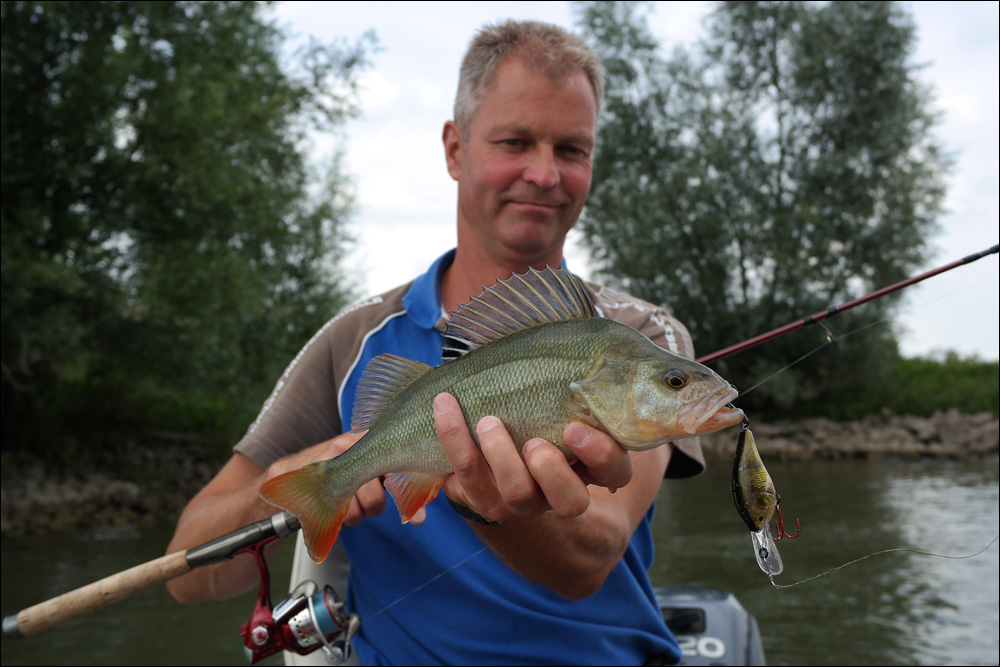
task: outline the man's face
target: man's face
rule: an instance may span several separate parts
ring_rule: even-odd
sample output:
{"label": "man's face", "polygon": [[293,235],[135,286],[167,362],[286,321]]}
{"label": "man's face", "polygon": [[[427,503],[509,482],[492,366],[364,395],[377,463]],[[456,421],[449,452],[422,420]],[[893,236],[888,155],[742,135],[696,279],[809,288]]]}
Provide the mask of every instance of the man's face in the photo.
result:
{"label": "man's face", "polygon": [[464,139],[453,121],[445,125],[444,140],[449,172],[459,184],[458,221],[460,245],[471,243],[500,261],[522,264],[552,263],[561,259],[563,240],[582,210],[591,184],[592,168],[591,160],[596,134],[596,100],[586,75],[581,70],[556,84],[545,75],[529,69],[515,57],[503,62]]}

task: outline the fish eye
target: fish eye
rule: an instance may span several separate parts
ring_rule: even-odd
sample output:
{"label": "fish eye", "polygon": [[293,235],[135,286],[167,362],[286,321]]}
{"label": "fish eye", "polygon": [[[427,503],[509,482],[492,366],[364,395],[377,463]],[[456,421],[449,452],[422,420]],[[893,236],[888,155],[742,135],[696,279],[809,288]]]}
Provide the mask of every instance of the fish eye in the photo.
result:
{"label": "fish eye", "polygon": [[673,369],[666,374],[665,379],[666,384],[671,387],[677,389],[684,387],[687,382],[687,377],[681,370]]}

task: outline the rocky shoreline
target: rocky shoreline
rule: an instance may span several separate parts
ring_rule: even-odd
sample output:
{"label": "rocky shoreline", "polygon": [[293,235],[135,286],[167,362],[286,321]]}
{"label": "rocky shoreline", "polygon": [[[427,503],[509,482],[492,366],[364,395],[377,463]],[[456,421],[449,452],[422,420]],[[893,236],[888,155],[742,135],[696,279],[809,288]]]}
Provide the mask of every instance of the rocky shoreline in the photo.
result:
{"label": "rocky shoreline", "polygon": [[[130,453],[130,473],[113,475],[98,471],[81,472],[71,475],[50,475],[39,465],[3,480],[0,486],[0,534],[6,536],[99,526],[139,524],[160,520],[174,520],[190,498],[208,482],[221,465],[195,446],[181,445],[138,449]],[[928,458],[981,459],[997,457],[1000,444],[1000,421],[989,413],[963,414],[953,410],[929,417],[873,415],[856,422],[840,423],[819,419],[767,423],[758,420],[751,423],[758,449],[764,461],[857,458],[872,459],[892,457],[909,459]],[[732,456],[735,435],[732,430],[701,437],[708,460],[727,459]]]}
{"label": "rocky shoreline", "polygon": [[[874,459],[891,457],[907,459],[934,458],[969,459],[997,457],[1000,438],[1000,421],[989,413],[963,414],[954,409],[935,413],[931,418],[908,415],[900,416],[889,413],[868,416],[858,421],[840,423],[821,418],[782,422],[750,421],[756,445],[764,460],[825,460],[855,458]],[[702,436],[701,441],[707,458],[732,457],[734,436],[731,430]]]}

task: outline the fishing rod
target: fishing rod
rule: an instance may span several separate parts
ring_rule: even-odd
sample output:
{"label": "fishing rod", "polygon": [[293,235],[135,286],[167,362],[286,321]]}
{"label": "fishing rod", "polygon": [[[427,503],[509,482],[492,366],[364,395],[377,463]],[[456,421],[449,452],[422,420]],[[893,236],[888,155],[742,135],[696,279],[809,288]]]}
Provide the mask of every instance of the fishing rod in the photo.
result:
{"label": "fishing rod", "polygon": [[242,628],[245,656],[252,665],[284,649],[305,655],[323,647],[333,665],[348,659],[351,639],[359,626],[358,615],[346,613],[345,605],[330,586],[320,588],[312,581],[303,582],[275,607],[271,605],[269,570],[262,551],[265,546],[300,529],[299,521],[294,515],[283,511],[268,518],[246,526],[189,550],[172,553],[110,576],[3,618],[2,629],[5,638],[15,640],[36,635],[50,628],[118,602],[199,568],[224,562],[244,553],[254,555],[260,571],[261,587],[251,618]]}
{"label": "fishing rod", "polygon": [[850,309],[963,265],[976,261],[986,256],[1000,252],[1000,243],[987,249],[889,286],[848,302],[827,309],[759,335],[732,346],[723,349],[697,359],[698,363],[707,364],[725,358],[806,326],[823,320]]}
{"label": "fishing rod", "polygon": [[[186,551],[173,553],[116,574],[3,618],[2,629],[5,637],[14,640],[35,635],[59,624],[98,610],[199,568],[223,562],[243,553],[250,553],[256,558],[261,576],[261,589],[251,619],[243,625],[244,651],[251,665],[282,650],[292,651],[304,655],[322,647],[332,663],[340,663],[348,657],[351,639],[357,630],[360,621],[356,615],[346,613],[345,605],[329,585],[321,589],[311,581],[303,582],[276,606],[272,607],[269,592],[269,572],[263,553],[263,546],[289,535],[300,528],[297,518],[285,511]],[[991,248],[766,333],[698,359],[703,364],[723,358],[957,267],[1000,252],[1000,244]]]}
{"label": "fishing rod", "polygon": [[10,639],[19,639],[35,635],[56,625],[115,603],[199,568],[223,562],[232,558],[240,551],[268,538],[284,537],[299,528],[298,519],[289,513],[281,513],[261,521],[244,527],[190,550],[172,553],[121,572],[21,611],[15,616],[4,617],[2,624],[3,634]]}

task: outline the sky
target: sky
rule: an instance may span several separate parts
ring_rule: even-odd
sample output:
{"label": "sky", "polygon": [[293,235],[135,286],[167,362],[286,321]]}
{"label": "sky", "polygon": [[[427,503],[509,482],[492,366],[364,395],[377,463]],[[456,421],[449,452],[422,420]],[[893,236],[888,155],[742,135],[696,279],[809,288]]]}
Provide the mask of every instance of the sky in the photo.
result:
{"label": "sky", "polygon": [[[280,2],[271,14],[297,44],[313,36],[320,41],[353,40],[374,29],[381,49],[372,56],[372,67],[361,77],[360,118],[349,121],[341,137],[317,135],[311,147],[315,160],[328,160],[338,145],[345,151],[344,168],[355,184],[356,210],[349,230],[359,241],[346,262],[365,294],[375,294],[412,279],[455,243],[456,186],[447,173],[441,141],[442,124],[451,118],[460,60],[474,32],[485,23],[507,18],[542,20],[573,29],[573,15],[568,2]],[[933,238],[934,258],[914,275],[992,247],[1000,241],[1000,128],[1000,49],[998,4],[994,2],[905,2],[917,21],[918,43],[912,62],[921,66],[918,77],[934,90],[933,109],[942,115],[936,134],[954,159],[940,234]],[[907,288],[897,323],[903,355],[938,355],[946,350],[993,360],[1000,358],[1000,265],[996,254]],[[665,49],[691,44],[704,34],[702,22],[711,2],[655,2],[648,22]],[[566,251],[568,266],[589,278],[589,257],[573,230]],[[790,321],[810,314],[795,313]]]}

